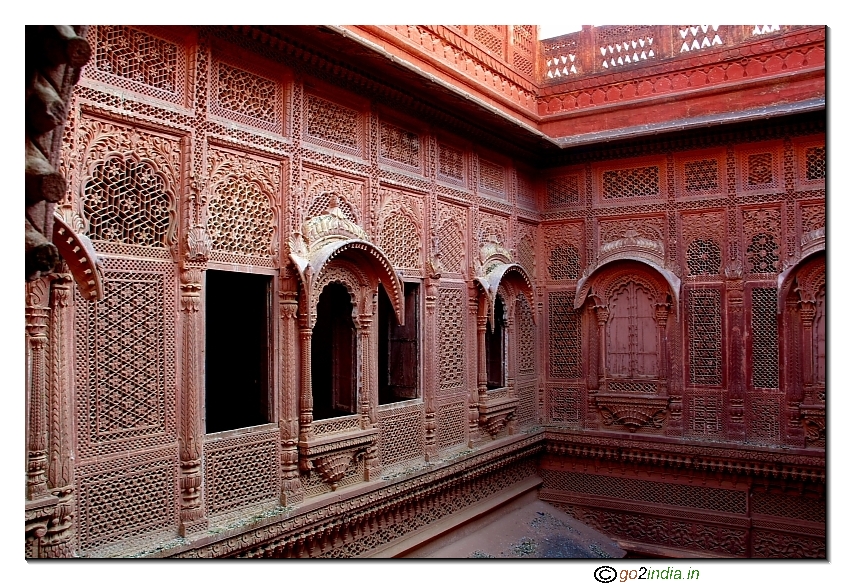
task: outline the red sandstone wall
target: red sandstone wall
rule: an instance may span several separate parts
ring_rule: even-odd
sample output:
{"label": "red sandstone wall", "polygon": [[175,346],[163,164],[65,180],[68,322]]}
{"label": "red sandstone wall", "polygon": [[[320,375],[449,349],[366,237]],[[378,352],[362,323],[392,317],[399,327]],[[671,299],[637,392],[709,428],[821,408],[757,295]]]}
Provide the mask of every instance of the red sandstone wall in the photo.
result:
{"label": "red sandstone wall", "polygon": [[[203,532],[241,516],[331,492],[326,480],[298,471],[299,356],[295,273],[289,268],[290,236],[307,219],[324,211],[330,190],[406,280],[423,282],[421,399],[373,413],[380,436],[374,460],[352,462],[338,486],[363,482],[370,462],[386,469],[421,463],[478,440],[502,439],[513,427],[486,434],[469,403],[477,385],[478,289],[472,284],[481,241],[497,241],[535,279],[537,305],[518,305],[510,338],[518,404],[514,422],[519,429],[544,422],[625,439],[636,434],[671,443],[712,440],[735,444],[742,451],[781,445],[823,452],[823,395],[817,380],[817,333],[824,219],[823,127],[777,125],[766,134],[724,134],[708,145],[695,140],[652,146],[641,153],[600,150],[541,172],[384,104],[355,82],[342,82],[325,68],[292,57],[230,29],[91,27],[94,54],[73,97],[61,160],[70,190],[61,212],[92,239],[103,261],[107,299],[94,305],[77,298],[57,314],[73,323],[52,341],[72,355],[76,406],[77,547],[82,554],[106,553],[111,546]],[[274,276],[274,370],[271,424],[205,438],[203,426],[203,271],[212,267]],[[657,333],[655,374],[644,384],[666,402],[651,424],[622,424],[611,383],[600,363],[599,299],[587,289],[601,284],[650,286],[662,311],[645,314],[643,339]],[[329,435],[352,429],[345,420],[317,424]],[[806,298],[792,286],[777,288],[777,276],[787,271],[786,281],[804,281]],[[544,472],[544,486],[555,494],[572,488]],[[676,291],[647,261],[682,280]],[[546,472],[563,463],[553,458],[543,463]],[[576,292],[590,296],[575,309]],[[602,504],[584,498],[585,510]],[[403,447],[398,436],[416,436]],[[646,259],[639,267],[623,258]]]}

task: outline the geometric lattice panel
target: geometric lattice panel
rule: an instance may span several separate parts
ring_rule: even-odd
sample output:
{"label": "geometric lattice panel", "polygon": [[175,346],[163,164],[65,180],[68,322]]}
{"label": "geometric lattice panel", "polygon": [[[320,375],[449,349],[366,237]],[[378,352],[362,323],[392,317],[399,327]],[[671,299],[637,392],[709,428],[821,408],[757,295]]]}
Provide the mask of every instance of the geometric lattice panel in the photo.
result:
{"label": "geometric lattice panel", "polygon": [[84,188],[84,214],[89,222],[90,239],[146,246],[163,247],[167,245],[167,236],[172,226],[171,221],[175,213],[164,179],[150,163],[113,157],[95,166]]}
{"label": "geometric lattice panel", "polygon": [[696,393],[692,392],[686,397],[687,417],[687,432],[692,435],[701,436],[718,435],[722,434],[723,420],[723,395],[719,392],[702,392]]}
{"label": "geometric lattice panel", "polygon": [[281,92],[276,82],[248,71],[219,62],[217,68],[219,73],[212,78],[214,99],[212,100],[211,107],[213,113],[239,122],[253,125],[266,130],[279,132],[282,128],[281,117]]}
{"label": "geometric lattice panel", "polygon": [[467,416],[467,406],[465,401],[455,403],[442,405],[438,408],[437,415],[437,434],[438,448],[443,449],[464,443],[466,438]]}
{"label": "geometric lattice panel", "polygon": [[211,515],[221,514],[235,509],[266,504],[275,504],[279,497],[279,458],[277,446],[279,439],[279,431],[245,435],[204,443],[204,474],[207,511]]}
{"label": "geometric lattice panel", "polygon": [[[208,230],[213,243],[213,252],[265,257],[272,255],[272,242],[275,230],[275,218],[270,198],[258,184],[243,177],[231,177],[217,185],[209,204]],[[212,257],[217,260],[226,260],[226,257]]]}
{"label": "geometric lattice panel", "polygon": [[524,296],[520,296],[517,302],[515,321],[516,321],[519,338],[518,357],[518,371],[519,375],[533,375],[536,369],[535,332],[535,327],[532,317],[531,308]]}
{"label": "geometric lattice panel", "polygon": [[719,289],[688,289],[687,302],[689,356],[689,380],[691,385],[720,385],[722,381],[722,326],[720,293]]}
{"label": "geometric lattice panel", "polygon": [[155,454],[160,459],[149,459],[155,456],[150,454],[127,460],[114,460],[108,463],[78,467],[77,480],[79,487],[79,535],[81,549],[87,550],[119,542],[127,538],[171,528],[176,532],[177,512],[176,492],[177,478],[177,452],[171,449]]}
{"label": "geometric lattice panel", "polygon": [[85,70],[86,76],[113,85],[177,103],[182,104],[185,91],[186,51],[182,44],[176,44],[150,35],[144,32],[124,26],[98,26],[90,28],[88,39],[94,48],[92,58]]}
{"label": "geometric lattice panel", "polygon": [[334,147],[340,147],[345,150],[359,151],[359,115],[357,111],[337,104],[308,93],[306,97],[306,137],[326,143]]}
{"label": "geometric lattice panel", "polygon": [[776,311],[777,301],[777,292],[775,288],[753,288],[751,305],[752,363],[751,371],[753,388],[774,389],[779,388],[779,362],[778,327]]}
{"label": "geometric lattice panel", "polygon": [[747,512],[747,494],[743,491],[650,481],[646,480],[594,474],[543,470],[542,473],[544,488],[600,496],[622,500],[628,500],[723,512],[743,514]]}
{"label": "geometric lattice panel", "polygon": [[440,393],[463,392],[466,373],[464,356],[466,352],[464,326],[465,290],[454,288],[439,288],[438,315],[439,366],[440,376]]}
{"label": "geometric lattice panel", "polygon": [[753,492],[751,500],[751,512],[759,514],[791,518],[816,522],[825,522],[826,516],[825,498],[813,498],[787,493],[778,494],[762,492]]}
{"label": "geometric lattice panel", "polygon": [[549,387],[546,389],[548,400],[548,418],[550,422],[572,426],[578,426],[581,420],[582,406],[580,387]]}
{"label": "geometric lattice panel", "polygon": [[658,196],[660,192],[659,171],[659,166],[649,166],[628,169],[604,171],[602,175],[602,195],[604,199],[611,199]]}
{"label": "geometric lattice panel", "polygon": [[749,399],[749,405],[747,435],[747,441],[755,443],[778,444],[781,439],[781,395],[775,393],[771,394],[750,394]]}
{"label": "geometric lattice panel", "polygon": [[519,400],[516,415],[517,424],[521,427],[534,423],[537,417],[536,413],[537,399],[537,388],[535,383],[531,382],[518,383],[517,390],[517,396]]}
{"label": "geometric lattice panel", "polygon": [[557,378],[579,378],[582,372],[581,351],[582,346],[580,318],[573,306],[575,295],[574,290],[564,292],[549,292],[549,376]]}
{"label": "geometric lattice panel", "polygon": [[[125,268],[120,271],[105,270],[105,298],[95,304],[79,300],[76,305],[76,365],[78,400],[78,443],[81,456],[101,455],[165,443],[174,438],[175,393],[174,362],[174,330],[175,314],[172,264],[107,260],[106,267]],[[149,272],[152,267],[163,271]]]}
{"label": "geometric lattice panel", "polygon": [[421,402],[417,404],[380,410],[378,414],[380,434],[379,441],[381,465],[385,468],[401,463],[417,459],[424,455],[424,439],[423,424],[424,406]]}

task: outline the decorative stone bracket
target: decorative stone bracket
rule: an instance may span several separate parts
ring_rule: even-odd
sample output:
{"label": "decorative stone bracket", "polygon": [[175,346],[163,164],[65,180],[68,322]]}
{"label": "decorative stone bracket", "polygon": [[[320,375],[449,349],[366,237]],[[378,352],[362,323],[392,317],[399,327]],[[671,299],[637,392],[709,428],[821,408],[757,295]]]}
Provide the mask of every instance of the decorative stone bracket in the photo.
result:
{"label": "decorative stone bracket", "polygon": [[668,397],[644,396],[617,397],[605,395],[598,395],[595,399],[603,421],[606,426],[627,428],[630,432],[634,432],[641,428],[654,429],[662,429],[668,412]]}
{"label": "decorative stone bracket", "polygon": [[515,418],[516,413],[519,402],[519,399],[515,397],[506,397],[491,401],[484,401],[479,404],[479,424],[486,429],[489,434],[494,437],[499,434],[506,425]]}
{"label": "decorative stone bracket", "polygon": [[817,405],[800,405],[800,410],[801,424],[805,430],[805,437],[807,445],[816,443],[820,446],[826,437],[826,426],[825,407],[822,403]]}
{"label": "decorative stone bracket", "polygon": [[[372,428],[301,441],[298,446],[300,455],[300,469],[304,472],[317,471],[325,482],[334,490],[345,475],[346,470],[352,462],[365,455],[369,459],[377,448],[378,428]],[[366,475],[364,479],[369,480],[377,468],[370,468],[367,463]]]}

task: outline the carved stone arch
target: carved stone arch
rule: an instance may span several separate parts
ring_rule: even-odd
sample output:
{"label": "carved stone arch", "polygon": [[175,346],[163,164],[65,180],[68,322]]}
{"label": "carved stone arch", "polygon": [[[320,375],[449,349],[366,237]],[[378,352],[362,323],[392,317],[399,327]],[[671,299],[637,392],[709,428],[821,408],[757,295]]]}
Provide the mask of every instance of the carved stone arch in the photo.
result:
{"label": "carved stone arch", "polygon": [[[523,267],[516,263],[498,263],[490,265],[487,274],[475,277],[475,282],[481,290],[488,320],[492,324],[495,310],[495,301],[501,287],[505,292],[506,308],[511,316],[515,298],[520,294],[524,295],[530,306],[534,306],[534,288],[531,278]],[[536,326],[536,315],[532,309],[532,319]]]}
{"label": "carved stone arch", "polygon": [[[598,282],[609,278],[610,274],[620,272],[617,270],[611,271],[614,263],[621,262],[624,266],[631,262],[635,262],[645,265],[662,277],[668,286],[668,291],[672,296],[672,303],[674,311],[678,305],[681,286],[681,280],[676,274],[648,258],[629,255],[625,256],[614,255],[601,262],[587,275],[581,278],[577,284],[574,308],[579,309],[584,305],[591,289],[598,287]],[[641,271],[647,268],[640,268]]]}
{"label": "carved stone arch", "polygon": [[[779,274],[777,281],[777,313],[781,314],[788,298],[789,294],[800,287],[794,283],[802,276],[807,283],[812,273],[812,266],[816,264],[819,256],[824,260],[821,277],[825,278],[825,246],[821,241],[821,244],[813,246],[804,253],[798,261]],[[803,287],[804,291],[809,287]]]}
{"label": "carved stone arch", "polygon": [[[177,198],[174,185],[165,173],[158,169],[155,161],[132,152],[126,154],[111,152],[89,165],[85,178],[80,184],[80,214],[91,239],[127,244],[169,248],[175,248],[177,241]],[[138,183],[129,191],[139,195],[152,194],[152,198],[147,205],[143,195],[133,200],[115,191],[127,182],[127,173],[131,177],[130,182]],[[97,182],[112,194],[105,194],[110,200],[94,201],[90,194]],[[109,225],[110,220],[121,222],[121,226]],[[161,189],[157,186],[156,181],[161,182]]]}
{"label": "carved stone arch", "polygon": [[803,429],[799,438],[804,441],[806,447],[825,447],[826,433],[826,333],[826,264],[825,251],[814,251],[783,273],[777,296],[779,326],[783,332],[779,338],[781,354],[785,354],[782,379],[787,401],[799,404],[799,426]]}
{"label": "carved stone arch", "polygon": [[404,324],[404,298],[403,285],[397,274],[393,269],[389,260],[380,248],[365,240],[353,240],[349,239],[326,244],[310,255],[309,260],[293,253],[290,257],[295,265],[302,282],[302,288],[305,292],[305,307],[309,306],[308,317],[308,327],[312,328],[315,322],[315,306],[322,289],[317,285],[321,282],[324,270],[333,263],[341,264],[334,259],[349,260],[344,263],[349,269],[356,264],[370,289],[376,290],[378,283],[382,284],[387,293],[399,324]]}

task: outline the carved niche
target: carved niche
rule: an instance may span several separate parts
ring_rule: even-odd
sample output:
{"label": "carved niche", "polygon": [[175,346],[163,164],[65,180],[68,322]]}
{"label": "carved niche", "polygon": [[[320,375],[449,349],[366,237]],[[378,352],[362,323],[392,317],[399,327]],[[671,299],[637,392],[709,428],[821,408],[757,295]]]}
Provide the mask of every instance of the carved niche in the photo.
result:
{"label": "carved niche", "polygon": [[[503,247],[494,233],[480,244],[475,273],[475,282],[479,290],[477,327],[478,373],[477,386],[478,422],[494,439],[506,426],[510,435],[515,432],[517,412],[520,403],[516,395],[517,357],[517,348],[520,344],[514,321],[517,298],[522,294],[529,306],[534,305],[534,292],[530,277],[524,268],[513,261],[512,253]],[[503,387],[491,387],[491,372],[495,368],[504,374],[496,375],[503,383]],[[535,312],[529,311],[533,319]]]}
{"label": "carved niche", "polygon": [[826,430],[826,267],[823,253],[809,258],[794,269],[796,273],[781,284],[780,299],[785,298],[783,315],[790,332],[784,335],[790,345],[787,348],[790,364],[787,369],[789,401],[799,401],[800,424],[804,430],[806,447],[825,447]]}
{"label": "carved niche", "polygon": [[[294,233],[290,239],[290,258],[298,273],[300,281],[299,310],[301,365],[299,432],[298,447],[300,458],[299,466],[308,491],[313,491],[311,473],[315,472],[330,489],[334,490],[341,484],[357,478],[351,474],[362,472],[362,479],[370,480],[380,476],[380,462],[377,449],[378,431],[375,415],[377,404],[377,340],[372,328],[379,283],[384,286],[399,322],[404,323],[404,300],[403,285],[383,250],[371,242],[365,231],[350,218],[335,192],[321,192],[317,197],[328,201],[327,211],[305,221],[300,231]],[[352,303],[350,313],[356,339],[353,343],[356,361],[356,374],[352,374],[351,414],[314,420],[312,335],[316,327],[320,295],[330,285],[343,287],[345,297]]]}
{"label": "carved niche", "polygon": [[670,410],[668,393],[669,361],[667,337],[668,320],[674,303],[673,293],[664,277],[653,269],[638,262],[622,262],[590,277],[588,295],[581,302],[595,314],[598,354],[598,393],[593,399],[604,424],[610,428],[654,433],[663,430],[665,421]]}

